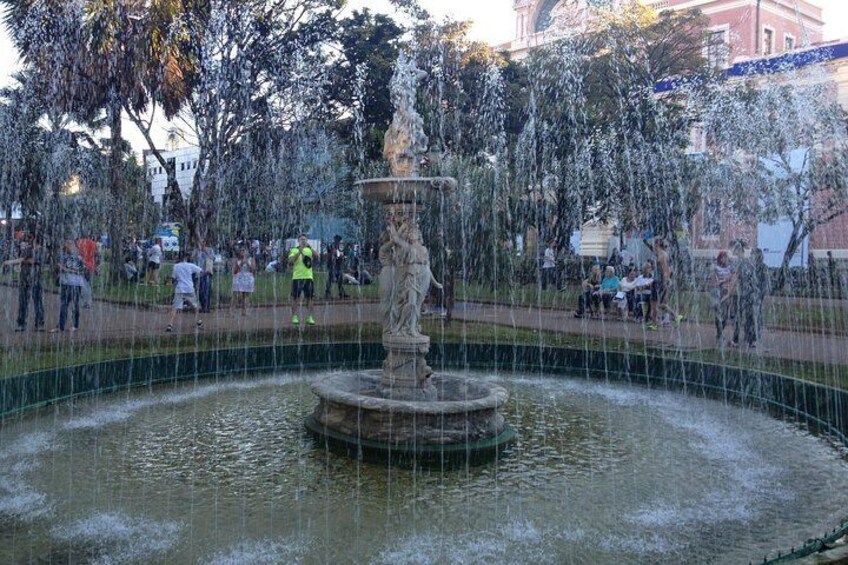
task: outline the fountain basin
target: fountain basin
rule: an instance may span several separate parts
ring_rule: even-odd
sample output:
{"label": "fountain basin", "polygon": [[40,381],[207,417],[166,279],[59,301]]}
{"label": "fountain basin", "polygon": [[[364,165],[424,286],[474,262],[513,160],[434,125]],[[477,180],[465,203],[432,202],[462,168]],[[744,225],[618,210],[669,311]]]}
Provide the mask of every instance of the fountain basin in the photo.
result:
{"label": "fountain basin", "polygon": [[502,411],[508,399],[508,392],[502,387],[486,382],[449,375],[437,375],[430,379],[438,397],[432,401],[414,401],[385,398],[381,392],[381,371],[331,374],[316,381],[311,387],[320,402],[306,422],[306,428],[319,443],[347,455],[370,461],[442,465],[453,461],[465,463],[469,461],[481,463],[492,459],[515,438],[515,432],[504,421]]}
{"label": "fountain basin", "polygon": [[[548,377],[541,371],[467,373],[470,380],[484,380],[506,388],[512,396],[505,415],[520,437],[495,464],[449,472],[368,465],[329,453],[305,436],[301,422],[312,409],[311,381],[326,376],[297,368],[304,362],[290,348],[285,360],[293,365],[293,373],[240,378],[198,380],[192,371],[186,381],[77,399],[6,420],[0,430],[0,517],[6,537],[0,547],[0,562],[49,561],[59,555],[72,562],[169,563],[259,562],[257,555],[270,555],[269,562],[440,563],[444,562],[537,563],[745,563],[812,537],[819,538],[843,517],[848,489],[845,460],[819,437],[756,410],[680,393],[607,379],[587,378],[583,368]],[[492,350],[472,357],[479,363],[493,359]],[[241,351],[243,360],[261,361],[261,357]]]}
{"label": "fountain basin", "polygon": [[360,188],[364,199],[389,204],[402,204],[421,203],[435,196],[452,192],[457,186],[456,180],[448,177],[390,177],[364,180],[357,182],[356,186]]}

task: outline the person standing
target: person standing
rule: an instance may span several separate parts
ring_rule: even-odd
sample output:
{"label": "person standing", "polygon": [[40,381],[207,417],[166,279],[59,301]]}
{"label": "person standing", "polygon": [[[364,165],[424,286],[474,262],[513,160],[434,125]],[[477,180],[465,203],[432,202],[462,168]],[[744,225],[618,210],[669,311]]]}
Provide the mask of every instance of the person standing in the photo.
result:
{"label": "person standing", "polygon": [[92,288],[91,284],[97,269],[97,265],[98,247],[96,242],[85,232],[82,237],[77,241],[77,248],[84,264],[85,268],[83,274],[84,284],[81,290],[80,300],[83,308],[88,310],[92,305]]}
{"label": "person standing", "polygon": [[817,297],[821,296],[819,285],[819,279],[815,256],[811,250],[808,254],[808,262],[807,260],[809,290],[810,296]]}
{"label": "person standing", "polygon": [[836,260],[833,256],[833,251],[827,251],[827,263],[829,286],[831,291],[829,295],[833,298],[837,298],[841,300],[843,298],[842,279]]}
{"label": "person standing", "polygon": [[49,331],[53,333],[64,331],[67,323],[69,305],[73,304],[71,333],[77,331],[79,327],[80,296],[81,290],[85,283],[83,274],[85,267],[76,245],[73,239],[68,238],[64,241],[63,250],[59,259],[60,309],[59,326]]}
{"label": "person standing", "polygon": [[756,347],[757,336],[756,323],[756,301],[759,294],[757,275],[753,261],[744,256],[744,251],[740,248],[738,252],[738,258],[735,265],[735,273],[737,290],[736,297],[736,318],[734,326],[733,343],[739,344],[741,335],[748,347],[752,348]]}
{"label": "person standing", "polygon": [[[656,292],[655,301],[652,306],[655,316],[662,312],[669,316],[671,321],[679,324],[683,321],[683,316],[674,311],[669,305],[670,290],[672,283],[672,274],[668,250],[668,242],[664,239],[660,239],[655,242],[655,250],[657,258],[657,268],[655,276],[656,282]],[[652,329],[657,329],[655,324]]]}
{"label": "person standing", "polygon": [[202,273],[202,269],[196,265],[190,262],[190,256],[186,252],[174,267],[171,276],[174,286],[174,297],[168,325],[165,331],[169,333],[173,332],[173,326],[177,312],[181,311],[185,308],[185,303],[189,302],[194,309],[196,326],[198,329],[202,328],[203,323],[199,316],[200,305],[196,295],[193,280],[193,276]]}
{"label": "person standing", "polygon": [[35,314],[35,331],[40,332],[44,331],[44,320],[42,278],[42,268],[45,258],[43,248],[38,237],[33,236],[29,245],[23,246],[20,258],[3,262],[3,266],[20,265],[19,298],[17,321],[15,331],[22,332],[26,330],[29,302],[31,297]]}
{"label": "person standing", "polygon": [[[723,332],[728,320],[734,317],[734,309],[736,279],[734,269],[730,262],[728,251],[721,251],[718,255],[715,263],[712,268],[711,279],[711,299],[715,312],[716,338],[719,346],[723,346]],[[732,341],[729,345],[735,345]]]}
{"label": "person standing", "polygon": [[148,263],[147,266],[147,283],[153,285],[159,285],[159,273],[163,256],[162,239],[158,237],[154,239],[154,244],[148,249],[147,254]]}
{"label": "person standing", "polygon": [[243,247],[240,252],[240,256],[236,258],[233,267],[233,279],[232,283],[233,299],[233,308],[238,308],[240,303],[242,311],[242,316],[247,316],[247,310],[249,299],[249,295],[253,293],[255,289],[255,277],[256,265],[254,260],[249,254],[247,248]]}
{"label": "person standing", "polygon": [[198,244],[193,256],[193,263],[201,268],[202,272],[197,276],[197,292],[200,305],[200,311],[207,314],[211,309],[211,294],[212,278],[214,267],[214,257],[212,253],[206,245],[205,241],[201,239]]}
{"label": "person standing", "polygon": [[753,318],[752,323],[753,339],[748,342],[750,347],[756,347],[762,336],[764,324],[763,312],[763,308],[765,297],[769,295],[771,285],[769,271],[764,259],[764,255],[761,249],[757,248],[753,250],[751,263],[754,282],[752,294],[752,310]]}
{"label": "person standing", "polygon": [[327,279],[325,289],[325,298],[331,298],[332,294],[331,290],[334,283],[338,285],[338,298],[347,298],[343,285],[343,276],[344,264],[346,259],[342,244],[342,239],[340,235],[335,235],[332,243],[328,246],[327,253]]}
{"label": "person standing", "polygon": [[556,274],[556,252],[555,243],[552,239],[548,244],[544,252],[542,268],[541,285],[542,290],[546,290],[549,283],[553,283],[556,290],[557,287]]}
{"label": "person standing", "polygon": [[314,278],[313,271],[314,253],[305,234],[299,234],[297,247],[291,249],[288,256],[288,264],[293,267],[292,272],[291,309],[291,323],[298,326],[300,322],[297,312],[297,303],[301,296],[305,298],[307,315],[306,324],[315,326],[316,322],[312,310],[314,295]]}

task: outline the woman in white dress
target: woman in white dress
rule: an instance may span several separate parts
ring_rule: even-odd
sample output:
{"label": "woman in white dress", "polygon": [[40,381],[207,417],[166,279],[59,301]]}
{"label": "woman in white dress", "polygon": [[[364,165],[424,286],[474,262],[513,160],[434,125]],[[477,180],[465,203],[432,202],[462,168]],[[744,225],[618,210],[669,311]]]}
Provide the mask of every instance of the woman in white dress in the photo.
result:
{"label": "woman in white dress", "polygon": [[247,248],[242,248],[233,266],[233,279],[232,286],[233,296],[232,307],[235,308],[241,307],[242,312],[242,316],[247,316],[247,310],[249,299],[249,295],[253,293],[255,289],[255,277],[254,275],[256,268],[253,258],[249,256]]}

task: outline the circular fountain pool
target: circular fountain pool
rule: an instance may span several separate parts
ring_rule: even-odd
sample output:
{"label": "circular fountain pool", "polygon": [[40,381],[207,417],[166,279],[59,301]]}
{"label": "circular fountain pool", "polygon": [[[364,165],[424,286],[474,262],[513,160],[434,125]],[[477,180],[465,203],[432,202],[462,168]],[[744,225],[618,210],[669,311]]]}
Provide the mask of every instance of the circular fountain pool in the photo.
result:
{"label": "circular fountain pool", "polygon": [[505,415],[518,432],[517,442],[494,464],[448,471],[373,466],[317,449],[303,430],[302,419],[314,409],[309,377],[290,375],[213,385],[201,383],[92,398],[33,412],[22,418],[4,422],[0,435],[0,562],[58,561],[196,563],[359,562],[382,563],[500,562],[518,563],[643,562],[675,563],[746,562],[820,534],[843,518],[848,505],[848,463],[842,453],[821,439],[758,412],[654,390],[564,378],[476,375],[508,388],[511,400]]}

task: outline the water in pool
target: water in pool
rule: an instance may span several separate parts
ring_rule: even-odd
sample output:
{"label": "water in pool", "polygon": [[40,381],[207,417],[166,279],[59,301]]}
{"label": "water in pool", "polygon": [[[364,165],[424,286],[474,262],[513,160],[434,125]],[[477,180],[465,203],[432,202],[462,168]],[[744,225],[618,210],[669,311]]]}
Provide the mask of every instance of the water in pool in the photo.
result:
{"label": "water in pool", "polygon": [[316,404],[308,385],[314,375],[282,375],[251,380],[190,383],[85,399],[40,410],[3,423],[0,432],[0,562],[191,563],[496,563],[745,563],[818,536],[844,519],[848,501],[848,465],[845,455],[824,440],[758,412],[676,394],[578,379],[474,374],[478,378],[494,380],[511,391],[507,419],[518,431],[518,440],[498,462],[450,471],[380,467],[350,460],[316,447],[304,432],[303,421]]}

